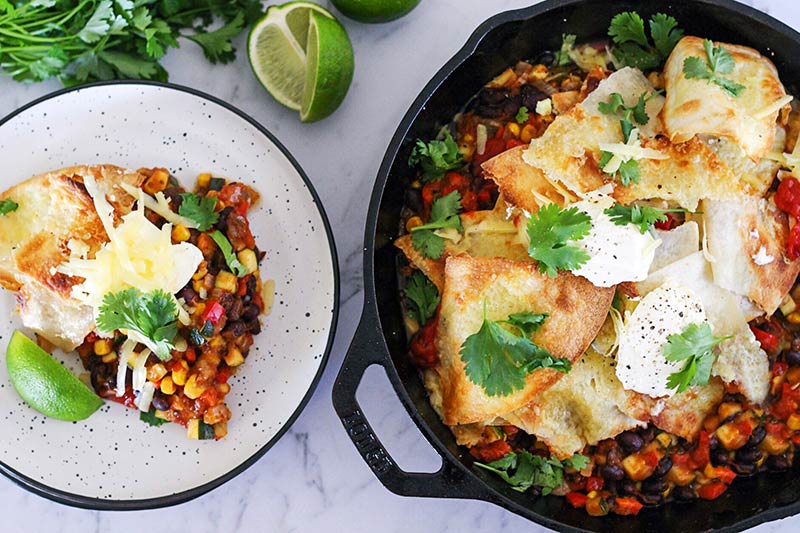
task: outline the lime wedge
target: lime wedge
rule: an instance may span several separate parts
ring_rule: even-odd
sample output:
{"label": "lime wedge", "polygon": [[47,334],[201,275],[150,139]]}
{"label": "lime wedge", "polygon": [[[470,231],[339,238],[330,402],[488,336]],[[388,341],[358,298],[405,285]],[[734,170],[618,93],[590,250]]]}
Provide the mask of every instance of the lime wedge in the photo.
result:
{"label": "lime wedge", "polygon": [[421,0],[331,0],[334,6],[342,13],[346,16],[357,21],[367,23],[382,23],[391,21],[399,18],[407,14],[419,4]]}
{"label": "lime wedge", "polygon": [[77,421],[87,418],[103,405],[103,401],[91,390],[49,354],[19,331],[15,331],[9,343],[6,353],[7,370],[12,384],[24,401],[32,408],[49,417],[66,421]]}
{"label": "lime wedge", "polygon": [[310,122],[322,119],[334,112],[343,101],[353,77],[354,63],[352,46],[345,30],[331,13],[314,3],[296,0],[279,6],[270,6],[265,15],[251,29],[248,39],[248,55],[253,72],[264,87],[280,104],[300,112],[301,121]]}

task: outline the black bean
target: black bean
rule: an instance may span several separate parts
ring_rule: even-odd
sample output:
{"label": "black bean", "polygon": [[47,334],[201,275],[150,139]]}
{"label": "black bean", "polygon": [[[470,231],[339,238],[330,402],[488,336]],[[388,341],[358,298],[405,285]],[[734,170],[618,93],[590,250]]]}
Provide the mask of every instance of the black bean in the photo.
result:
{"label": "black bean", "polygon": [[240,298],[236,298],[230,305],[226,313],[229,320],[235,321],[240,319],[244,307],[242,302]]}
{"label": "black bean", "polygon": [[621,480],[625,477],[625,473],[622,467],[618,465],[606,464],[601,470],[602,477],[608,480]]}
{"label": "black bean", "polygon": [[743,475],[750,475],[754,473],[756,469],[755,465],[751,463],[733,463],[732,466],[733,470],[738,474]]}
{"label": "black bean", "polygon": [[800,350],[793,349],[786,352],[784,357],[787,364],[794,366],[800,366]]}
{"label": "black bean", "polygon": [[800,351],[800,337],[794,337],[791,343],[791,350],[796,351]]}
{"label": "black bean", "polygon": [[252,295],[255,294],[257,285],[256,278],[255,276],[251,276],[247,279],[246,286],[246,290],[248,295]]}
{"label": "black bean", "polygon": [[656,468],[653,473],[653,477],[662,477],[666,475],[673,466],[673,462],[669,456],[664,456],[659,462]]}
{"label": "black bean", "polygon": [[689,486],[676,486],[671,493],[677,501],[678,500],[685,501],[694,499],[696,496],[694,490]]}
{"label": "black bean", "polygon": [[244,310],[241,314],[241,319],[246,320],[251,320],[258,317],[260,312],[258,306],[251,304],[244,308]]}
{"label": "black bean", "polygon": [[726,450],[722,449],[718,449],[713,452],[711,456],[712,460],[715,465],[725,465],[730,462],[730,458],[729,454]]}
{"label": "black bean", "polygon": [[641,488],[642,494],[660,494],[666,490],[667,486],[667,481],[661,478],[650,477],[642,482]]}
{"label": "black bean", "polygon": [[714,450],[718,448],[719,446],[719,441],[715,434],[711,434],[709,438],[709,449]]}
{"label": "black bean", "polygon": [[244,321],[238,320],[234,320],[228,322],[223,330],[223,335],[228,336],[238,337],[242,335],[247,331],[247,327]]}
{"label": "black bean", "polygon": [[183,298],[186,303],[190,305],[194,305],[198,299],[198,295],[191,286],[187,285],[177,293],[177,298]]}
{"label": "black bean", "polygon": [[156,409],[161,411],[165,411],[169,409],[170,405],[169,399],[165,394],[160,391],[156,391],[153,397],[152,402],[152,406]]}
{"label": "black bean", "polygon": [[619,435],[617,439],[621,446],[628,454],[637,452],[644,446],[644,441],[642,437],[636,433],[630,431],[626,431]]}
{"label": "black bean", "polygon": [[555,61],[555,56],[554,52],[547,51],[540,54],[533,60],[532,64],[543,64],[547,66],[553,65]]}
{"label": "black bean", "polygon": [[745,446],[748,447],[756,447],[762,442],[766,435],[766,429],[762,426],[757,426],[753,431]]}
{"label": "black bean", "polygon": [[408,188],[405,190],[404,197],[405,204],[413,213],[422,213],[424,206],[421,196],[421,190]]}
{"label": "black bean", "polygon": [[513,95],[510,90],[505,88],[493,89],[484,88],[479,93],[476,104],[476,113],[484,117],[491,118],[509,118],[516,115],[521,105],[521,94]]}
{"label": "black bean", "polygon": [[530,110],[534,110],[538,101],[548,98],[548,95],[534,86],[532,85],[526,84],[521,86],[521,103]]}
{"label": "black bean", "polygon": [[227,232],[228,220],[229,215],[235,210],[231,206],[227,206],[219,212],[219,217],[215,227],[225,234],[226,230]]}
{"label": "black bean", "polygon": [[655,426],[649,426],[643,430],[640,434],[643,439],[645,444],[646,444],[654,440],[655,436]]}
{"label": "black bean", "polygon": [[735,461],[743,464],[748,463],[754,463],[758,461],[762,456],[762,452],[756,447],[750,448],[741,448],[736,452],[735,457]]}
{"label": "black bean", "polygon": [[260,333],[261,327],[259,320],[257,318],[248,321],[245,323],[247,330],[255,335]]}
{"label": "black bean", "polygon": [[638,494],[638,489],[636,485],[636,482],[627,478],[622,481],[622,491],[627,494]]}
{"label": "black bean", "polygon": [[659,493],[643,493],[638,496],[646,505],[657,505],[661,503],[663,499],[662,495]]}
{"label": "black bean", "polygon": [[789,459],[784,455],[772,455],[767,458],[766,463],[767,468],[771,470],[785,470],[791,468],[791,463]]}
{"label": "black bean", "polygon": [[182,202],[181,194],[185,192],[179,187],[172,186],[166,188],[163,192],[164,196],[170,201],[171,208],[176,211],[180,206]]}

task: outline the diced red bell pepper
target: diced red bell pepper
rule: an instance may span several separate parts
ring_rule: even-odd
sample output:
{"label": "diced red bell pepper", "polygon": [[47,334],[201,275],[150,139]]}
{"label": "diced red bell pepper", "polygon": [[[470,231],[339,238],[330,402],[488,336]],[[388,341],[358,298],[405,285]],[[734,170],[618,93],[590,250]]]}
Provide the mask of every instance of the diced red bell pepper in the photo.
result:
{"label": "diced red bell pepper", "polygon": [[438,365],[439,361],[438,351],[435,344],[435,340],[438,324],[438,313],[433,319],[420,329],[412,339],[409,348],[412,361],[415,365],[421,368],[432,368]]}
{"label": "diced red bell pepper", "polygon": [[690,450],[689,454],[693,468],[703,468],[710,462],[710,439],[708,433],[705,431],[701,431],[696,445],[694,449]]}
{"label": "diced red bell pepper", "polygon": [[470,454],[479,461],[486,462],[492,462],[500,459],[512,451],[511,447],[506,441],[501,439],[487,444],[476,446],[470,449]]}
{"label": "diced red bell pepper", "polygon": [[184,354],[184,359],[185,357],[186,361],[190,363],[194,363],[196,359],[196,352],[195,348],[190,346],[190,348],[189,346]]}
{"label": "diced red bell pepper", "polygon": [[201,319],[204,324],[207,321],[211,321],[212,324],[217,325],[217,324],[225,314],[225,310],[223,306],[218,302],[214,300],[210,300],[207,304],[205,309],[201,315]]}
{"label": "diced red bell pepper", "polygon": [[602,490],[604,483],[603,477],[592,476],[587,479],[586,488],[587,492],[598,491]]}
{"label": "diced red bell pepper", "polygon": [[634,497],[617,497],[615,501],[616,505],[613,510],[614,513],[620,515],[637,515],[644,505]]}
{"label": "diced red bell pepper", "polygon": [[222,365],[218,370],[214,380],[219,384],[226,383],[229,378],[231,373],[230,367],[226,365]]}
{"label": "diced red bell pepper", "polygon": [[506,141],[505,150],[509,150],[515,147],[525,145],[526,143],[516,138],[512,137]]}
{"label": "diced red bell pepper", "polygon": [[800,257],[800,222],[796,222],[790,231],[788,238],[787,247],[787,254],[790,260],[794,260]]}
{"label": "diced red bell pepper", "polygon": [[668,231],[672,229],[677,226],[678,219],[671,213],[665,213],[666,220],[660,221],[656,221],[654,225],[656,229]]}
{"label": "diced red bell pepper", "polygon": [[723,493],[727,490],[727,485],[721,481],[713,481],[709,483],[702,486],[698,489],[698,494],[700,498],[708,500],[713,500],[719,497]]}
{"label": "diced red bell pepper", "polygon": [[711,467],[711,478],[717,479],[721,481],[727,485],[730,485],[737,475],[731,468],[723,466],[716,467]]}
{"label": "diced red bell pepper", "polygon": [[251,196],[249,189],[245,185],[238,183],[232,183],[224,186],[221,190],[218,197],[225,205],[233,207],[236,212],[241,215],[245,215],[250,206]]}
{"label": "diced red bell pepper", "polygon": [[780,338],[776,335],[754,326],[751,326],[751,330],[761,346],[763,350],[770,354],[775,353],[778,351],[780,344]]}
{"label": "diced red bell pepper", "polygon": [[587,495],[579,492],[570,492],[566,494],[566,498],[570,505],[571,505],[575,508],[581,508],[585,506],[588,498]]}

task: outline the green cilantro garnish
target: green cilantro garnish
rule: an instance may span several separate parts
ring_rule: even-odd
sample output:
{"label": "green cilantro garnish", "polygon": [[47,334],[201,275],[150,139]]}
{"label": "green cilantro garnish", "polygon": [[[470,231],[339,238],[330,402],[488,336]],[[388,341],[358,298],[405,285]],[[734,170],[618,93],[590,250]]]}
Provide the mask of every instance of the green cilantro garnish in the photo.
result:
{"label": "green cilantro garnish", "polygon": [[[519,313],[511,316],[505,321],[491,321],[486,316],[486,304],[484,301],[484,321],[479,331],[469,336],[462,345],[460,353],[465,366],[465,371],[470,381],[481,387],[488,396],[506,396],[524,388],[526,377],[536,369],[548,368],[567,373],[571,367],[569,359],[556,358],[545,349],[533,343],[528,337],[547,319],[547,314]],[[500,325],[507,325],[523,333],[515,334]]]}
{"label": "green cilantro garnish", "polygon": [[434,230],[450,228],[454,228],[463,233],[463,228],[458,212],[461,208],[461,195],[457,190],[435,200],[432,206],[430,222],[412,229],[411,234],[412,244],[423,256],[433,259],[439,259],[444,251],[445,245],[444,238],[436,234]]}
{"label": "green cilantro garnish", "polygon": [[119,292],[105,294],[96,323],[101,331],[110,333],[116,330],[126,330],[128,336],[146,345],[163,361],[171,357],[170,351],[174,348],[173,341],[177,332],[176,316],[178,312],[174,298],[162,290],[157,290],[147,293],[142,293],[133,287]]}
{"label": "green cilantro garnish", "polygon": [[[649,123],[649,117],[646,112],[646,103],[654,94],[642,93],[634,106],[626,106],[620,93],[612,93],[609,101],[598,103],[598,109],[601,113],[621,115],[620,124],[625,144],[630,141],[632,133],[635,128],[634,122],[643,125]],[[638,162],[632,159],[622,162],[617,170],[612,173],[606,171],[606,166],[615,154],[602,150],[599,165],[604,172],[613,175],[619,174],[620,181],[625,187],[631,183],[638,183],[640,179],[640,170]]]}
{"label": "green cilantro garnish", "polygon": [[568,64],[573,61],[570,56],[570,53],[575,45],[576,41],[576,35],[572,34],[562,34],[562,43],[560,49],[555,52],[555,66],[563,66]]}
{"label": "green cilantro garnish", "polygon": [[644,234],[657,222],[663,222],[667,221],[667,217],[666,213],[677,212],[689,212],[684,209],[660,209],[655,207],[634,205],[626,206],[620,204],[616,204],[604,211],[616,225],[623,226],[627,224],[631,224],[639,227],[640,232]]}
{"label": "green cilantro garnish", "polygon": [[529,109],[525,106],[521,106],[518,111],[515,117],[516,122],[520,124],[524,124],[529,118]]}
{"label": "green cilantro garnish", "polygon": [[20,205],[11,199],[5,199],[0,201],[0,215],[5,215],[12,212],[16,211],[19,206]]}
{"label": "green cilantro garnish", "polygon": [[673,334],[668,337],[668,342],[663,346],[662,351],[667,361],[675,362],[680,361],[686,361],[681,371],[673,373],[668,377],[667,386],[671,389],[677,389],[678,394],[693,385],[707,385],[709,380],[712,366],[716,358],[712,351],[713,347],[722,341],[732,337],[713,337],[709,323],[691,323],[679,334]]}
{"label": "green cilantro garnish", "polygon": [[215,210],[218,199],[215,197],[201,197],[193,193],[181,193],[182,202],[177,213],[191,220],[197,224],[197,229],[201,231],[205,231],[211,228],[219,219],[219,214]]}
{"label": "green cilantro garnish", "polygon": [[248,274],[245,266],[241,264],[233,250],[230,242],[225,235],[218,230],[214,230],[208,234],[215,242],[222,252],[227,265],[231,271],[239,278],[243,277]]}
{"label": "green cilantro garnish", "polygon": [[653,15],[648,22],[652,39],[652,45],[645,33],[644,20],[635,12],[624,12],[618,14],[612,19],[608,32],[614,43],[612,53],[617,63],[623,66],[630,66],[645,70],[657,68],[664,62],[683,35],[683,31],[677,27],[677,22],[673,17],[660,13]]}
{"label": "green cilantro garnish", "polygon": [[410,155],[408,161],[409,166],[421,165],[422,170],[422,179],[425,183],[440,179],[447,171],[461,167],[464,163],[462,154],[458,151],[458,146],[449,131],[445,130],[445,140],[433,140],[427,143],[420,139],[416,140],[415,146]]}
{"label": "green cilantro garnish", "polygon": [[623,186],[627,186],[633,183],[638,183],[641,177],[640,168],[638,163],[635,159],[631,159],[621,162],[618,169],[613,173],[607,172],[605,169],[614,154],[603,150],[599,164],[600,168],[605,172],[611,175],[618,175],[620,181]]}
{"label": "green cilantro garnish", "polygon": [[562,209],[555,204],[549,204],[540,208],[536,214],[532,215],[527,224],[527,232],[530,239],[528,254],[538,261],[539,271],[545,273],[554,278],[560,270],[574,270],[578,268],[589,260],[589,254],[581,248],[567,243],[579,240],[588,234],[592,226],[590,216],[574,207]]}
{"label": "green cilantro garnish", "polygon": [[714,47],[712,41],[704,38],[703,45],[706,55],[706,60],[695,56],[685,58],[683,65],[683,72],[687,79],[704,79],[719,86],[733,97],[739,96],[746,87],[728,78],[721,77],[720,74],[728,74],[733,71],[735,64],[734,58],[721,46]]}
{"label": "green cilantro garnish", "polygon": [[405,295],[411,303],[408,313],[422,325],[426,324],[435,313],[440,301],[440,296],[436,287],[425,275],[416,270],[409,278],[404,291]]}
{"label": "green cilantro garnish", "polygon": [[170,421],[157,417],[155,413],[155,409],[151,409],[147,412],[140,412],[140,420],[152,426],[157,427],[169,422]]}
{"label": "green cilantro garnish", "polygon": [[565,467],[581,470],[589,465],[589,457],[576,453],[570,458],[560,461],[553,455],[549,458],[534,455],[523,449],[516,452],[510,452],[498,460],[487,464],[475,462],[476,466],[495,473],[511,486],[510,488],[519,492],[524,492],[533,486],[540,487],[542,495],[547,495],[563,483],[563,476]]}

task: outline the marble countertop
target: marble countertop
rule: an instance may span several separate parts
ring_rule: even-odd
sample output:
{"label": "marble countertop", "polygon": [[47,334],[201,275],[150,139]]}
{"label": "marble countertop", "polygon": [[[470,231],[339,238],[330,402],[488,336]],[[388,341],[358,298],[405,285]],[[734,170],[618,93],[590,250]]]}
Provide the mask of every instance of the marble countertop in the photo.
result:
{"label": "marble countertop", "polygon": [[[312,400],[287,434],[260,461],[227,484],[191,502],[167,509],[123,513],[86,511],[56,504],[27,492],[0,475],[0,499],[4,512],[1,531],[96,532],[183,531],[189,523],[194,533],[250,531],[310,532],[347,530],[352,531],[440,532],[546,530],[493,505],[474,501],[403,498],[386,491],[362,461],[336,417],[331,404],[331,387],[360,316],[362,301],[362,244],[368,197],[386,146],[402,116],[425,83],[462,45],[477,26],[492,14],[533,4],[531,0],[426,0],[407,17],[386,25],[364,25],[342,18],[353,42],[356,56],[355,80],[342,107],[331,117],[317,124],[302,125],[295,114],[277,105],[254,79],[242,50],[243,38],[239,38],[239,59],[230,65],[210,67],[194,44],[187,42],[164,58],[172,82],[201,89],[244,110],[273,132],[295,156],[317,188],[333,227],[340,259],[342,290],[338,333],[326,371]],[[398,401],[385,376],[375,366],[365,376],[358,397],[378,435],[401,467],[411,471],[437,471],[439,460]],[[41,95],[60,88],[56,82],[24,86],[0,77],[0,117]],[[749,0],[751,4],[796,28],[800,28],[800,4],[783,0]],[[759,526],[752,531],[795,531],[800,529],[800,516]]]}

